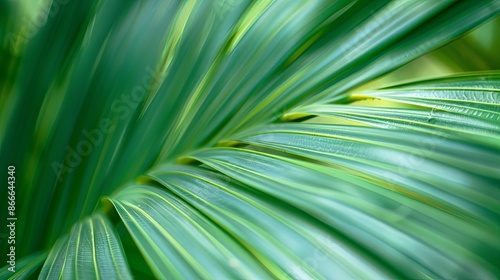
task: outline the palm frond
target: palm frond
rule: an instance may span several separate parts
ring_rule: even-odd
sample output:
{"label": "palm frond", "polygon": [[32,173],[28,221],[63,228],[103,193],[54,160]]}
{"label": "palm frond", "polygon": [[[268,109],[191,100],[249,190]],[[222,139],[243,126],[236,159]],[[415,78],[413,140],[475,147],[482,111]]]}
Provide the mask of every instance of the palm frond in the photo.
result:
{"label": "palm frond", "polygon": [[[452,40],[500,13],[500,1],[156,1],[138,2],[109,0],[76,2],[53,1],[45,23],[32,33],[9,16],[3,33],[19,35],[3,44],[2,57],[8,67],[1,90],[0,147],[2,166],[17,166],[17,223],[17,274],[9,274],[8,265],[0,270],[1,277],[25,277],[39,270],[41,279],[156,277],[162,279],[267,279],[388,279],[449,279],[455,276],[494,280],[500,273],[494,262],[500,253],[499,231],[500,75],[496,72],[474,73],[360,91],[355,89]],[[367,99],[387,100],[386,106],[350,104]],[[22,16],[22,8],[9,3],[9,9]],[[332,118],[328,123],[315,123],[316,117]]]}

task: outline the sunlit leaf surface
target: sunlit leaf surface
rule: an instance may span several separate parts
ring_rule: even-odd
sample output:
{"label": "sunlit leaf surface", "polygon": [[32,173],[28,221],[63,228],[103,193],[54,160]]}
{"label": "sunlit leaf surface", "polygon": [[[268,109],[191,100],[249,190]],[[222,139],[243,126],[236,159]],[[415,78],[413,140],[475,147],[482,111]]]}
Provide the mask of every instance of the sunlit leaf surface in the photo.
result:
{"label": "sunlit leaf surface", "polygon": [[[499,279],[500,243],[500,73],[494,70],[499,61],[469,35],[446,48],[431,54],[438,62],[458,71],[479,69],[488,70],[415,81],[371,84],[376,79],[392,71],[393,79],[400,67],[448,43],[500,14],[500,1],[263,1],[225,0],[203,1],[0,1],[0,34],[3,39],[0,55],[0,146],[2,175],[10,165],[16,167],[15,273],[9,263],[0,270],[1,279],[199,279]],[[483,41],[498,49],[498,28],[494,26],[477,34],[491,34]],[[2,262],[8,258],[7,234],[1,233]],[[0,220],[12,216],[1,203]]]}

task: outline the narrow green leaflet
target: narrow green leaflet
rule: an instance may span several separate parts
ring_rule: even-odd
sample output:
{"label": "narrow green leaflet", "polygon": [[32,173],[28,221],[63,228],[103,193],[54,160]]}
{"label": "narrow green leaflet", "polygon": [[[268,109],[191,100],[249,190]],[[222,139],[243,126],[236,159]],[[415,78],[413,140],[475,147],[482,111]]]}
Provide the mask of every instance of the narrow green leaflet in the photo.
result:
{"label": "narrow green leaflet", "polygon": [[[264,0],[123,1],[119,0],[53,1],[0,1],[0,59],[5,67],[0,70],[0,166],[16,166],[16,238],[17,274],[5,274],[7,267],[1,268],[0,277],[25,277],[41,268],[40,279],[126,279],[135,278],[186,279],[388,279],[469,277],[491,280],[500,275],[495,263],[499,251],[500,119],[500,73],[468,74],[353,93],[349,91],[455,39],[500,13],[500,1]],[[301,117],[312,118],[318,116],[338,118],[349,125],[300,123]],[[368,98],[388,100],[395,105],[385,108],[347,104]],[[5,220],[6,211],[0,211],[0,219]]]}
{"label": "narrow green leaflet", "polygon": [[[133,238],[129,233],[126,227],[122,221],[115,227],[119,236],[125,252],[130,269],[134,279],[154,279],[154,275],[145,259],[143,257]],[[112,207],[113,207],[111,203],[107,204]]]}
{"label": "narrow green leaflet", "polygon": [[175,193],[198,209],[236,238],[249,250],[279,279],[290,277],[294,279],[306,276],[318,279],[329,279],[333,277],[341,279],[367,278],[376,279],[385,279],[394,272],[385,271],[371,262],[366,262],[362,257],[362,252],[342,237],[328,232],[322,223],[312,220],[305,214],[298,210],[275,201],[259,193],[254,192],[248,187],[222,174],[200,167],[176,165],[178,166],[167,165],[150,173],[151,177],[160,182]]}
{"label": "narrow green leaflet", "polygon": [[[451,78],[451,81],[444,80],[442,84],[438,86],[434,86],[432,82],[428,84],[424,82],[413,84],[405,85],[401,87],[393,87],[386,89],[356,93],[352,95],[352,99],[374,98],[378,98],[430,108],[433,110],[440,110],[464,115],[472,117],[484,122],[489,122],[493,125],[498,125],[500,118],[500,89],[498,73],[493,73],[490,75],[463,77],[466,80],[462,83],[458,80]],[[475,123],[466,122],[467,125],[475,126]],[[474,87],[470,84],[475,81]],[[433,83],[440,83],[438,80]],[[499,134],[497,129],[497,135]]]}
{"label": "narrow green leaflet", "polygon": [[349,105],[349,106],[333,104],[320,104],[301,107],[286,115],[284,119],[292,119],[298,116],[305,116],[309,115],[333,117],[355,122],[362,124],[381,128],[419,131],[429,133],[435,133],[439,128],[439,133],[443,136],[466,139],[470,141],[475,141],[492,146],[498,146],[500,142],[500,128],[496,123],[476,117],[472,115],[465,115],[433,108],[417,109],[409,109],[390,107],[374,107]]}
{"label": "narrow green leaflet", "polygon": [[[375,164],[390,164],[397,165],[405,164],[404,157],[412,157],[429,158],[428,165],[420,164],[419,168],[422,173],[435,167],[440,166],[449,165],[484,176],[500,179],[500,174],[494,171],[498,170],[500,156],[497,152],[498,148],[485,147],[462,140],[451,140],[440,134],[426,134],[417,132],[399,131],[392,131],[387,129],[356,126],[313,124],[281,124],[279,125],[272,125],[241,135],[249,135],[243,141],[253,144],[260,141],[272,144],[287,146],[298,151],[315,151],[321,155],[335,154],[358,161],[371,161]],[[386,158],[384,152],[391,153],[393,157]],[[289,141],[291,136],[295,142]],[[315,147],[309,143],[317,143]],[[234,139],[240,139],[237,135]]]}
{"label": "narrow green leaflet", "polygon": [[[385,73],[449,41],[498,14],[499,4],[494,1],[343,1],[165,1],[129,2],[108,0],[79,2],[51,1],[52,12],[42,27],[26,43],[12,42],[16,48],[9,60],[18,62],[10,72],[17,73],[9,87],[2,88],[0,134],[17,136],[0,138],[2,161],[12,160],[26,173],[18,182],[26,188],[18,197],[38,210],[34,222],[19,225],[18,236],[27,243],[18,250],[21,255],[51,247],[57,238],[69,231],[72,225],[92,213],[101,196],[107,195],[163,161],[172,161],[199,148],[212,146],[236,133],[277,119],[288,109],[299,103],[312,103],[310,97],[335,98],[346,90]],[[29,208],[20,208],[19,215],[20,220],[28,220],[31,214]],[[43,234],[36,234],[48,218],[55,220]],[[27,31],[14,29],[22,35]],[[19,15],[13,13],[7,21]],[[16,125],[20,119],[24,125]]]}
{"label": "narrow green leaflet", "polygon": [[[342,93],[406,63],[420,56],[441,45],[443,41],[451,40],[464,31],[474,26],[479,22],[490,19],[500,14],[500,2],[496,1],[458,1],[460,2],[447,3],[452,5],[413,30],[407,30],[408,34],[376,55],[370,56],[368,60],[363,61],[363,65],[355,65],[350,69],[341,73],[336,77],[337,82],[332,87],[324,89],[320,87],[323,91],[306,101],[308,105],[319,101],[323,103],[331,101],[338,100],[337,94],[342,94]],[[451,29],[445,28],[445,26],[455,26]],[[438,1],[442,3],[445,1]]]}
{"label": "narrow green leaflet", "polygon": [[[442,205],[461,212],[472,219],[498,225],[500,210],[497,199],[499,192],[497,185],[500,180],[498,172],[500,157],[498,150],[486,150],[470,145],[443,140],[433,136],[403,133],[389,133],[381,130],[359,127],[351,128],[339,126],[303,125],[298,124],[285,126],[282,133],[277,128],[274,132],[250,136],[241,141],[251,144],[294,154],[333,165],[346,171],[374,181],[380,181],[392,188],[403,188],[412,195],[428,197]],[[364,132],[362,137],[349,131]],[[377,142],[383,134],[387,135],[384,141]],[[352,139],[344,139],[348,134]]]}
{"label": "narrow green leaflet", "polygon": [[136,185],[128,187],[114,195],[110,199],[149,265],[157,278],[165,279],[265,279],[270,277],[268,270],[231,236],[226,233],[223,228],[219,227],[197,210],[178,197],[166,190],[157,187]]}
{"label": "narrow green leaflet", "polygon": [[91,217],[85,219],[74,226],[69,235],[60,238],[54,246],[46,260],[38,279],[132,279],[124,253],[119,239],[114,228],[106,216],[97,212]]}
{"label": "narrow green leaflet", "polygon": [[[405,278],[452,278],[459,275],[471,278],[493,279],[499,273],[491,256],[500,249],[500,243],[495,232],[499,230],[497,214],[479,220],[471,219],[468,208],[482,206],[476,205],[467,205],[469,201],[458,201],[451,205],[443,204],[455,201],[451,198],[441,202],[442,192],[426,193],[406,189],[404,185],[392,188],[377,180],[342,171],[343,166],[338,164],[335,168],[243,149],[227,148],[216,148],[194,153],[192,157],[233,178],[304,211],[351,240],[376,256],[373,260],[389,266]],[[292,136],[289,140],[290,145],[297,145]],[[402,213],[406,215],[398,217],[393,216]],[[414,181],[412,186],[419,187]],[[494,207],[498,208],[498,202]]]}
{"label": "narrow green leaflet", "polygon": [[441,88],[472,89],[495,90],[500,89],[500,74],[498,70],[494,71],[472,72],[460,74],[456,74],[451,76],[434,78],[434,79],[419,80],[415,81],[402,83],[382,88],[382,89],[401,88],[411,89],[412,88]]}
{"label": "narrow green leaflet", "polygon": [[38,252],[40,253],[35,253],[25,257],[19,260],[16,260],[16,266],[15,273],[7,269],[11,266],[6,266],[0,269],[0,279],[6,279],[10,280],[21,279],[28,279],[35,271],[39,269],[47,257],[47,253],[43,252]]}
{"label": "narrow green leaflet", "polygon": [[[306,1],[306,9],[317,9],[316,13],[328,12],[329,16],[315,28],[308,33],[309,40],[303,42],[299,41],[289,53],[285,53],[284,60],[274,66],[281,70],[272,73],[267,77],[268,83],[260,85],[256,88],[251,88],[252,97],[247,100],[236,114],[237,118],[232,118],[218,134],[223,136],[246,127],[265,122],[280,115],[285,109],[314,95],[319,95],[326,88],[332,87],[337,88],[337,84],[342,82],[349,83],[358,82],[355,73],[359,70],[358,66],[367,65],[394,42],[402,38],[438,13],[446,9],[456,9],[447,1],[432,2],[428,1],[396,1],[392,2],[378,1],[328,1],[320,4]],[[253,32],[249,32],[248,36],[260,36],[257,32],[270,32],[269,25],[256,29],[267,22],[263,20],[257,23]],[[371,71],[368,75],[372,78],[383,73],[386,69],[379,66],[375,71]],[[297,30],[289,31],[288,37],[282,44],[293,38],[292,42],[296,41]],[[372,17],[362,17],[360,12],[366,9],[372,11],[377,15]],[[328,95],[335,96],[341,92],[328,91]],[[406,57],[398,62],[408,62],[411,57]],[[294,25],[284,26],[284,32]],[[263,16],[273,16],[270,12]]]}

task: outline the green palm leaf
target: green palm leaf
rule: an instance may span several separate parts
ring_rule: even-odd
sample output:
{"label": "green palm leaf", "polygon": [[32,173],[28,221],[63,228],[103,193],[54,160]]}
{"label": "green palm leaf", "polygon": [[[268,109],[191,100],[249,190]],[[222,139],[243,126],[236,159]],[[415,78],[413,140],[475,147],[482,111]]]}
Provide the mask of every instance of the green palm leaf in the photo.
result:
{"label": "green palm leaf", "polygon": [[[0,56],[6,66],[1,75],[0,151],[3,167],[16,166],[16,273],[9,264],[0,270],[0,278],[81,279],[127,279],[134,278],[185,279],[421,279],[496,279],[500,274],[495,261],[500,253],[500,192],[500,74],[493,71],[411,82],[377,89],[359,87],[443,45],[500,13],[500,2],[490,1],[125,1],[116,0],[73,2],[59,0],[39,9],[30,10],[13,2],[3,2],[1,35],[6,35]],[[357,102],[375,98],[372,103]],[[9,214],[2,210],[2,221]],[[28,19],[21,24],[16,17]],[[1,248],[11,249],[5,241]]]}
{"label": "green palm leaf", "polygon": [[48,257],[39,277],[42,278],[57,279],[61,277],[65,279],[73,278],[96,279],[132,279],[131,275],[123,253],[119,239],[114,229],[106,217],[100,213],[96,213],[92,218],[88,218],[77,224],[73,228],[69,236],[62,237],[59,244],[56,244]]}

